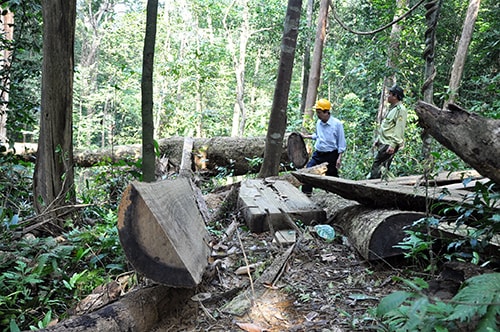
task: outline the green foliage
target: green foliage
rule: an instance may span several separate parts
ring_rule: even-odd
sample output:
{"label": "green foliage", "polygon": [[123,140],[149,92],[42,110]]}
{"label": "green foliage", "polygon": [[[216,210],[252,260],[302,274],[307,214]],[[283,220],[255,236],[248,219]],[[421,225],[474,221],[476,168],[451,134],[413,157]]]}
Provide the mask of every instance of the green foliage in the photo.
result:
{"label": "green foliage", "polygon": [[1,319],[0,326],[17,326],[25,330],[32,325],[44,328],[49,321],[48,317],[65,317],[69,309],[96,287],[110,280],[112,276],[123,272],[125,267],[125,259],[118,238],[116,227],[116,212],[102,216],[100,223],[93,226],[76,227],[69,232],[56,239],[51,237],[43,238],[24,237],[20,239],[14,238],[15,233],[3,233],[4,242],[0,248],[0,315]]}
{"label": "green foliage", "polygon": [[12,154],[0,154],[0,232],[4,229],[8,229],[17,225],[23,219],[32,216],[34,213],[32,205],[32,193],[30,189],[32,185],[32,180],[33,164],[17,160]]}
{"label": "green foliage", "polygon": [[453,299],[447,303],[435,298],[431,299],[423,292],[429,285],[422,279],[417,278],[412,281],[398,278],[395,279],[403,282],[408,290],[398,291],[384,297],[376,308],[375,315],[385,327],[378,330],[389,331],[455,331],[459,330],[480,331],[495,331],[499,328],[497,318],[500,313],[500,272],[472,277],[465,282],[461,289]]}
{"label": "green foliage", "polygon": [[453,241],[448,245],[448,249],[454,253],[450,256],[466,257],[471,258],[472,253],[484,253],[484,249],[490,242],[494,236],[500,232],[500,214],[497,207],[500,198],[500,194],[495,184],[491,181],[488,183],[477,182],[472,193],[466,195],[462,203],[451,207],[444,207],[442,222],[453,220],[456,228],[458,229],[464,226],[469,227],[469,232],[465,238]]}
{"label": "green foliage", "polygon": [[88,205],[81,213],[81,220],[69,220],[66,225],[67,229],[59,238],[28,235],[23,236],[20,232],[21,227],[33,223],[32,195],[31,193],[33,164],[20,161],[10,154],[0,154],[0,196],[2,204],[0,208],[0,330],[5,331],[27,330],[32,326],[38,328],[46,327],[52,319],[65,317],[73,306],[96,287],[111,280],[117,275],[125,271],[126,263],[117,232],[117,205],[127,180],[124,167],[96,167],[76,178],[83,184],[79,189],[79,200]]}

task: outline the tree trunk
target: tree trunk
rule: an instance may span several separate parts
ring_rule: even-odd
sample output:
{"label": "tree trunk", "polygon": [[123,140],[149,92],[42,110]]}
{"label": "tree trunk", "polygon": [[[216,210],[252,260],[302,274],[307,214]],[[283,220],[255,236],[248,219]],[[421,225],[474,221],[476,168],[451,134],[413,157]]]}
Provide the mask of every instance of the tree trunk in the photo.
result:
{"label": "tree trunk", "polygon": [[163,285],[158,285],[141,289],[128,293],[118,301],[107,305],[97,311],[81,316],[76,316],[60,322],[54,326],[39,330],[46,332],[121,332],[125,331],[136,332],[149,331],[164,317],[194,294],[194,291],[190,289],[171,288]]}
{"label": "tree trunk", "polygon": [[[430,0],[425,4],[426,12],[427,29],[425,33],[425,42],[426,46],[422,56],[426,62],[425,67],[425,81],[422,87],[423,100],[428,103],[433,104],[433,85],[436,74],[436,70],[434,61],[436,40],[436,30],[440,11],[442,3],[442,0]],[[425,130],[421,133],[422,143],[422,157],[427,160],[430,158],[432,138]]]}
{"label": "tree trunk", "polygon": [[34,176],[34,204],[37,212],[40,213],[50,207],[51,209],[62,206],[69,202],[74,203],[74,172],[73,168],[72,117],[73,78],[74,66],[74,43],[76,8],[76,0],[42,0],[43,26],[43,56],[40,134]]}
{"label": "tree trunk", "polygon": [[[240,32],[238,53],[236,50],[236,46],[226,22],[226,17],[224,18],[223,23],[227,37],[227,45],[231,54],[233,59],[236,83],[236,100],[234,105],[233,124],[232,130],[231,132],[233,137],[239,137],[243,136],[246,120],[246,111],[244,102],[245,82],[246,53],[248,41],[251,35],[249,20],[249,15],[248,0],[243,0],[241,4],[243,8],[242,13],[242,22]],[[232,5],[228,7],[228,12],[234,6]]]}
{"label": "tree trunk", "polygon": [[264,156],[264,160],[259,172],[258,177],[264,177],[273,176],[278,174],[280,166],[280,157],[283,150],[283,144],[287,121],[287,108],[296,47],[302,4],[302,0],[289,0],[285,19],[283,36],[281,43],[281,50],[280,61],[277,78],[267,135]]}
{"label": "tree trunk", "polygon": [[468,48],[471,41],[474,27],[477,17],[480,5],[480,0],[470,0],[469,5],[463,27],[461,38],[460,38],[452,69],[449,86],[450,93],[449,98],[443,107],[443,108],[447,108],[448,105],[455,102],[455,100],[458,95],[458,91],[467,55]]}
{"label": "tree trunk", "polygon": [[[388,51],[388,57],[386,63],[386,67],[390,69],[391,75],[384,77],[376,120],[377,124],[381,123],[386,111],[386,100],[387,98],[386,89],[391,87],[397,82],[397,78],[395,74],[400,64],[400,42],[402,26],[398,23],[394,23],[391,28]],[[396,10],[393,18],[396,19],[400,13],[404,11],[404,9],[407,5],[407,0],[396,0]]]}
{"label": "tree trunk", "polygon": [[144,40],[143,59],[143,66],[141,87],[142,97],[142,161],[143,181],[152,183],[155,179],[155,159],[154,133],[153,110],[153,78],[154,56],[154,52],[156,37],[156,28],[158,5],[158,0],[148,0],[147,5],[147,10],[146,31]]}
{"label": "tree trunk", "polygon": [[419,117],[421,125],[440,143],[447,148],[454,152],[462,159],[481,174],[500,185],[500,120],[496,119],[485,118],[475,114],[470,113],[451,103],[448,110],[442,110],[433,105],[420,101],[415,108],[416,112]]}
{"label": "tree trunk", "polygon": [[333,221],[333,223],[341,227],[344,233],[363,258],[369,260],[376,260],[399,255],[403,253],[402,249],[393,247],[406,238],[405,227],[410,226],[416,221],[426,217],[425,213],[394,210],[374,209],[361,205],[353,205],[337,212]]}
{"label": "tree trunk", "polygon": [[[311,40],[309,34],[307,34],[304,39],[305,39],[304,53],[303,64],[302,89],[301,104],[300,112],[302,115],[305,113],[306,105],[307,94],[310,74],[311,60],[310,47],[311,49]],[[307,0],[307,15],[306,13],[307,21],[307,27],[306,31],[310,31],[312,24],[313,9],[314,5],[314,0]]]}
{"label": "tree trunk", "polygon": [[313,109],[317,96],[317,92],[321,75],[321,65],[324,43],[326,35],[326,30],[329,5],[329,0],[321,0],[320,4],[320,8],[318,16],[316,35],[309,77],[304,113],[304,120],[303,118],[304,127],[308,127],[307,123],[313,120]]}
{"label": "tree trunk", "polygon": [[[1,88],[0,97],[0,143],[4,143],[8,142],[7,131],[7,119],[10,85],[10,73],[12,50],[8,48],[3,50],[2,59],[0,63],[0,67],[2,74],[0,84]],[[13,41],[14,23],[14,14],[7,9],[2,17],[3,24],[1,28],[3,34],[6,41]]]}

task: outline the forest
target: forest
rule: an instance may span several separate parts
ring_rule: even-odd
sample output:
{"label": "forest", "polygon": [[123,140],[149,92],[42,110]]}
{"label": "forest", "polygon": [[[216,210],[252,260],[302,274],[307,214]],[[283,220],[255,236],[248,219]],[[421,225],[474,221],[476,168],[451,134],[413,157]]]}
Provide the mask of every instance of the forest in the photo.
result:
{"label": "forest", "polygon": [[[397,153],[385,179],[425,174],[430,177],[473,168],[469,163],[425,133],[415,109],[421,100],[444,110],[450,103],[490,121],[500,120],[500,4],[495,0],[320,0],[228,0],[183,1],[175,0],[73,0],[62,2],[54,0],[16,1],[0,1],[2,28],[1,36],[0,154],[0,330],[7,331],[46,329],[76,313],[76,306],[97,288],[124,277],[127,290],[143,284],[144,277],[134,274],[122,250],[117,231],[118,207],[125,188],[132,181],[154,182],[175,178],[176,165],[160,143],[187,137],[199,140],[221,138],[255,142],[280,130],[283,140],[289,133],[311,133],[314,129],[313,105],[316,100],[324,97],[332,103],[332,113],[344,126],[347,144],[339,174],[342,179],[361,180],[367,177],[374,157],[372,141],[386,109],[386,90],[396,83],[403,88],[408,115],[404,148]],[[458,331],[461,315],[476,322],[478,332],[498,327],[500,288],[491,280],[481,280],[492,289],[480,288],[483,304],[474,309],[423,304],[420,290],[426,285],[417,272],[416,279],[397,277],[410,291],[380,303],[386,305],[387,316],[365,310],[360,316],[342,311],[344,331],[363,329],[369,320],[371,330],[396,331],[402,326],[418,329],[411,311],[428,312],[434,323],[424,322],[429,331]],[[454,251],[435,254],[429,238],[415,230],[403,246],[417,266],[413,270],[433,274],[440,262],[456,260],[494,269],[496,263],[484,250],[487,242],[498,234],[500,215],[498,211],[498,183],[477,184],[474,208],[458,205],[453,209],[461,223],[473,223],[480,231],[447,246]],[[279,151],[252,155],[213,167],[208,174],[200,171],[195,177],[204,196],[246,178],[284,175],[295,167],[279,161]],[[233,215],[228,212],[206,227],[215,238],[223,233]],[[142,154],[126,160],[114,159],[114,152],[142,145]],[[91,154],[100,154],[99,162],[79,167],[74,159]],[[389,311],[390,300],[409,305],[406,312]],[[248,165],[247,174],[238,174],[235,166],[241,164]],[[301,296],[303,304],[309,301],[313,291]],[[202,324],[192,330],[211,330]],[[23,149],[36,146],[36,154]],[[339,236],[336,246],[343,244]]]}

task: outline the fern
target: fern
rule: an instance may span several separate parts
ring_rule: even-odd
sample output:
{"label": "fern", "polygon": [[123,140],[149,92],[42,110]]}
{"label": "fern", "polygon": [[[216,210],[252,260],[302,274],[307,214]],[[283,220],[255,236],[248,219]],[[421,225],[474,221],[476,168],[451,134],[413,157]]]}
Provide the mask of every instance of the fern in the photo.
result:
{"label": "fern", "polygon": [[493,273],[491,274],[485,274],[473,277],[467,280],[465,285],[452,300],[452,303],[458,303],[455,307],[454,313],[447,320],[456,320],[469,322],[474,318],[481,317],[477,331],[498,331],[497,317],[500,317],[500,273]]}
{"label": "fern", "polygon": [[388,331],[418,331],[422,332],[457,331],[464,321],[470,326],[475,326],[474,332],[490,332],[499,330],[499,326],[497,321],[500,316],[500,273],[492,273],[474,277],[467,280],[460,291],[451,301],[446,303],[437,299],[429,299],[421,290],[427,288],[427,283],[420,278],[416,278],[412,281],[404,279],[400,279],[410,291],[398,291],[388,295],[382,299],[376,309],[376,315],[387,325]]}

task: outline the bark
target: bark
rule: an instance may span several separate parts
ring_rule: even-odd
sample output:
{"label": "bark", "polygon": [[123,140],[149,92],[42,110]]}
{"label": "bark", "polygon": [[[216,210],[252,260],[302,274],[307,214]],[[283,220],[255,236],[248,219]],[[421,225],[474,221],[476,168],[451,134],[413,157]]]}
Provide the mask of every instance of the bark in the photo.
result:
{"label": "bark", "polygon": [[443,108],[447,108],[448,105],[455,102],[455,100],[458,95],[458,91],[467,55],[469,45],[472,39],[472,34],[479,10],[480,4],[480,0],[470,0],[469,5],[463,27],[461,38],[460,38],[452,69],[449,86],[450,91],[450,95],[448,100],[445,104]]}
{"label": "bark", "polygon": [[470,113],[451,103],[448,109],[440,109],[433,105],[420,101],[417,105],[415,109],[421,124],[438,142],[455,153],[463,160],[485,177],[489,178],[496,183],[500,185],[500,120],[496,119],[485,118],[475,114]]}
{"label": "bark", "polygon": [[61,1],[57,0],[42,0],[43,26],[43,53],[40,133],[37,156],[34,174],[34,206],[39,214],[49,207],[54,208],[74,201],[74,190],[73,186],[74,178],[73,162],[72,119],[73,76],[74,68],[74,43],[76,8],[76,0]]}
{"label": "bark", "polygon": [[[2,51],[2,60],[0,63],[0,69],[2,73],[0,80],[1,91],[0,92],[0,143],[4,143],[8,142],[7,131],[7,119],[10,85],[10,70],[12,58],[12,49],[7,48]],[[5,40],[12,42],[14,30],[14,14],[6,8],[5,15],[2,15],[2,20],[1,31]]]}
{"label": "bark", "polygon": [[337,212],[333,221],[334,224],[341,227],[344,233],[363,258],[369,260],[376,260],[400,255],[403,253],[402,249],[393,247],[406,237],[405,229],[416,221],[426,217],[425,213],[412,212],[387,209],[374,209],[360,205],[353,205]]}
{"label": "bark", "polygon": [[227,47],[228,47],[233,59],[236,84],[236,101],[234,105],[233,124],[231,132],[231,136],[236,137],[243,137],[246,120],[246,109],[244,101],[245,87],[245,76],[246,56],[247,44],[252,33],[250,29],[248,1],[247,0],[243,0],[241,4],[243,9],[242,12],[242,23],[239,31],[241,32],[237,39],[239,40],[238,51],[236,51],[236,46],[231,34],[231,30],[226,23],[226,19],[228,12],[232,9],[234,2],[230,5],[222,22],[226,31],[227,43]]}
{"label": "bark", "polygon": [[156,32],[158,4],[158,0],[148,0],[147,5],[147,10],[146,31],[144,40],[143,57],[143,64],[141,88],[142,98],[142,162],[143,180],[146,182],[153,182],[155,179],[155,158],[154,135],[153,108],[153,78],[154,52],[156,37]]}
{"label": "bark", "polygon": [[269,123],[266,140],[263,164],[260,169],[258,176],[263,177],[273,176],[278,174],[280,167],[280,156],[283,149],[283,145],[287,122],[287,108],[295,54],[302,4],[302,0],[289,0],[285,19],[284,30],[281,45],[280,61]]}
{"label": "bark", "polygon": [[[430,0],[425,4],[426,12],[426,17],[427,29],[425,33],[425,48],[423,53],[423,57],[425,61],[425,81],[422,87],[423,100],[428,103],[433,103],[433,85],[436,74],[436,70],[434,61],[436,41],[436,30],[440,11],[442,3],[442,0]],[[428,160],[430,158],[432,138],[426,131],[421,132],[422,144],[422,154],[424,159]]]}
{"label": "bark", "polygon": [[[391,28],[390,38],[389,40],[388,57],[386,61],[386,67],[390,69],[392,74],[383,78],[383,83],[376,120],[379,125],[384,117],[386,109],[387,89],[394,85],[397,82],[397,78],[395,74],[400,64],[400,42],[402,27],[399,23],[394,23]],[[397,0],[396,5],[397,9],[394,15],[395,20],[407,5],[407,0]]]}
{"label": "bark", "polygon": [[313,109],[317,96],[317,92],[321,75],[321,65],[323,49],[326,36],[327,21],[329,5],[329,0],[321,0],[320,4],[320,8],[318,16],[316,35],[309,77],[304,113],[304,126],[307,127],[306,123],[313,120]]}
{"label": "bark", "polygon": [[[303,64],[302,85],[301,105],[300,112],[302,115],[305,113],[306,105],[307,94],[310,74],[311,62],[311,55],[310,53],[311,43],[309,34],[307,34],[304,39],[305,39],[304,52]],[[307,20],[306,27],[306,31],[310,31],[312,24],[313,9],[314,5],[314,0],[307,0],[307,11],[306,18],[307,16],[306,22]]]}
{"label": "bark", "polygon": [[158,285],[147,288],[137,290],[126,294],[123,298],[96,311],[85,315],[72,317],[57,324],[38,331],[51,332],[121,332],[125,331],[136,332],[149,331],[164,317],[195,293],[190,289],[181,289],[171,288],[162,285]]}

